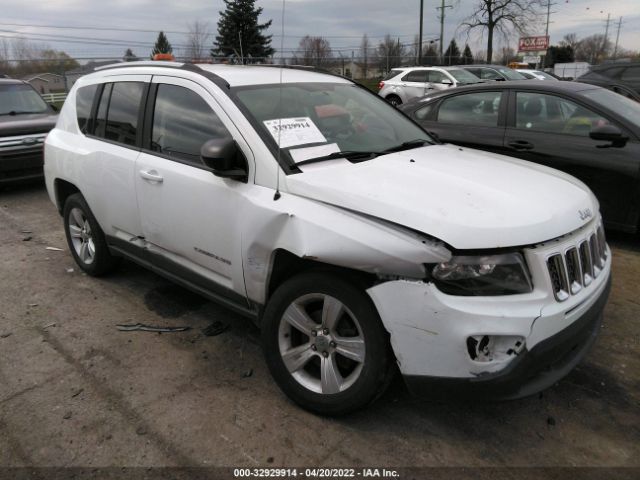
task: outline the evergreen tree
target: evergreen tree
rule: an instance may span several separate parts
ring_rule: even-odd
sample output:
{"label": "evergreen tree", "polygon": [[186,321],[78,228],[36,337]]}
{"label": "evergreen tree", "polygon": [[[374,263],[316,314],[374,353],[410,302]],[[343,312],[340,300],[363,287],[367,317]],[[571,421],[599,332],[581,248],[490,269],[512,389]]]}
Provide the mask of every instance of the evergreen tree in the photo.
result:
{"label": "evergreen tree", "polygon": [[219,12],[220,16],[218,23],[218,34],[215,39],[214,46],[211,50],[211,56],[229,56],[242,57],[245,63],[256,61],[261,61],[270,56],[276,51],[271,47],[271,35],[262,34],[272,23],[271,19],[263,24],[258,24],[258,19],[263,9],[255,6],[255,0],[223,0],[226,6],[224,11]]}
{"label": "evergreen tree", "polygon": [[452,39],[447,49],[444,54],[443,64],[448,65],[456,65],[460,63],[460,51],[455,40],[456,39]]}
{"label": "evergreen tree", "polygon": [[173,50],[172,51],[172,47],[163,31],[160,31],[154,47],[151,54],[151,59],[155,55],[161,53],[167,53],[171,54]]}
{"label": "evergreen tree", "polygon": [[123,57],[123,59],[125,62],[136,61],[140,59],[133,53],[132,49],[128,48],[127,49]]}
{"label": "evergreen tree", "polygon": [[466,44],[462,55],[461,62],[461,63],[465,65],[469,65],[474,63],[474,58],[471,50],[468,44]]}

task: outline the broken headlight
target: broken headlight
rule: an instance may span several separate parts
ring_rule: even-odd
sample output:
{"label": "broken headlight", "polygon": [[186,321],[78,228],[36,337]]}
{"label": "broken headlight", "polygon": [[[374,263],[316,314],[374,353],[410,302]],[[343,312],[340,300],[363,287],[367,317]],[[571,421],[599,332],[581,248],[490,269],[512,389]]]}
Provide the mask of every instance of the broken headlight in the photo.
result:
{"label": "broken headlight", "polygon": [[523,257],[520,253],[506,253],[508,254],[469,256],[453,256],[449,261],[435,265],[431,271],[431,277],[437,287],[445,293],[453,295],[476,296],[490,296],[528,293],[532,291],[533,287],[530,276]]}

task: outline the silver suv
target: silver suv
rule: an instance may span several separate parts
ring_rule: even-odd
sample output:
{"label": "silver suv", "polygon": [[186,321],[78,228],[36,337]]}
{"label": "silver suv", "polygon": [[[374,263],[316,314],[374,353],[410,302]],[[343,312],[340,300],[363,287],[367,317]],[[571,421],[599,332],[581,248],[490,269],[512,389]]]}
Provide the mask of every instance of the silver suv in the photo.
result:
{"label": "silver suv", "polygon": [[438,90],[470,84],[483,82],[478,78],[460,67],[405,67],[391,70],[385,79],[380,82],[378,94],[395,106],[408,102],[411,98],[421,97],[434,90]]}

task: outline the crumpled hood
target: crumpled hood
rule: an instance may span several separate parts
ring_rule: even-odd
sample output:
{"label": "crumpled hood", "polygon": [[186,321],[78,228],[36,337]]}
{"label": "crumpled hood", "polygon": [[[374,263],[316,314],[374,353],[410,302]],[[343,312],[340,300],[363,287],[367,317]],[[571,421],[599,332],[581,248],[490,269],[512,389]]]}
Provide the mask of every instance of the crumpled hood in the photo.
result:
{"label": "crumpled hood", "polygon": [[287,188],[290,193],[365,214],[408,227],[437,238],[457,249],[479,249],[529,245],[561,236],[579,228],[600,214],[598,202],[588,188],[575,178],[551,168],[499,155],[448,145],[435,145],[382,156],[369,161],[354,164],[341,160],[304,166],[303,173],[287,176]]}

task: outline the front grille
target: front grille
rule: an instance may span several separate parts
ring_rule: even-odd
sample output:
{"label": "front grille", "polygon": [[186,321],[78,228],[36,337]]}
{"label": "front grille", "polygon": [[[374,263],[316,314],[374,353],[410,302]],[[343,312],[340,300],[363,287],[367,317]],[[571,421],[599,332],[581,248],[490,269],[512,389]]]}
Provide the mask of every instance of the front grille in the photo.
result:
{"label": "front grille", "polygon": [[576,244],[564,244],[562,252],[552,254],[548,257],[547,266],[554,295],[557,301],[566,301],[571,295],[575,295],[591,284],[594,278],[598,277],[604,268],[607,255],[607,250],[603,227],[599,226],[596,230],[590,233],[587,238]]}

